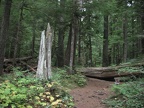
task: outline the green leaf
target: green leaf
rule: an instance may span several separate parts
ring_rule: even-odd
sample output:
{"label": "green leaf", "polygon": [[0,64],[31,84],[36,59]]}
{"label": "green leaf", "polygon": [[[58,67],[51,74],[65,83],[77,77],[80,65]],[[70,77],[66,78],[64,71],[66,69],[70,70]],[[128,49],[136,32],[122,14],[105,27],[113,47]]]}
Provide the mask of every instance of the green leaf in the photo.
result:
{"label": "green leaf", "polygon": [[17,107],[13,104],[11,104],[11,106],[12,108],[16,108]]}
{"label": "green leaf", "polygon": [[29,105],[25,108],[33,108],[33,107]]}

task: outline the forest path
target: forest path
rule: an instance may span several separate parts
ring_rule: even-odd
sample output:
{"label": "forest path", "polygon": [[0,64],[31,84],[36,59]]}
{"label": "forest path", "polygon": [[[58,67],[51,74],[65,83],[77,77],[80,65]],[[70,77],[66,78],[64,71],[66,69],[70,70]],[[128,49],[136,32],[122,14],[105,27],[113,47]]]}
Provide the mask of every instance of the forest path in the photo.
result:
{"label": "forest path", "polygon": [[81,88],[77,88],[72,90],[70,93],[74,98],[75,104],[75,108],[108,108],[102,101],[109,97],[112,92],[110,90],[111,86],[113,83],[113,82],[102,80],[92,78],[88,78],[87,85],[85,87]]}

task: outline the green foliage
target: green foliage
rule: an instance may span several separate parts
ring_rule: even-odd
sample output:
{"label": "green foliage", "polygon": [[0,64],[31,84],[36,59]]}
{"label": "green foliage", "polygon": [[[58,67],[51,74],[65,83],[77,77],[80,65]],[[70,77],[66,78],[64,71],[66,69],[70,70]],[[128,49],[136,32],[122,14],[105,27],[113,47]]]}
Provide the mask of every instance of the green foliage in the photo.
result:
{"label": "green foliage", "polygon": [[119,69],[118,71],[119,73],[124,72],[131,72],[129,73],[136,72],[142,72],[143,74],[143,67],[142,66],[140,67],[124,67]]}
{"label": "green foliage", "polygon": [[[44,107],[51,108],[66,108],[64,107],[70,108],[73,106],[74,106],[72,97],[59,85],[55,82],[41,81],[35,79],[37,78],[31,77],[33,76],[29,74],[22,71],[20,71],[15,68],[15,72],[7,77],[2,78],[0,78],[4,80],[0,83],[0,108],[9,108],[7,107],[16,108],[46,108]],[[11,75],[11,79],[10,76]]]}
{"label": "green foliage", "polygon": [[144,78],[142,79],[138,79],[137,81],[133,81],[120,85],[113,85],[112,91],[113,90],[115,92],[115,96],[113,96],[105,102],[111,107],[114,108],[143,108],[144,106],[144,100],[143,102],[144,98]]}
{"label": "green foliage", "polygon": [[85,76],[81,75],[83,74],[78,73],[72,74],[68,74],[65,69],[61,69],[58,68],[54,69],[53,78],[53,80],[57,82],[63,86],[63,87],[72,88],[76,86],[84,86],[86,84],[86,80]]}

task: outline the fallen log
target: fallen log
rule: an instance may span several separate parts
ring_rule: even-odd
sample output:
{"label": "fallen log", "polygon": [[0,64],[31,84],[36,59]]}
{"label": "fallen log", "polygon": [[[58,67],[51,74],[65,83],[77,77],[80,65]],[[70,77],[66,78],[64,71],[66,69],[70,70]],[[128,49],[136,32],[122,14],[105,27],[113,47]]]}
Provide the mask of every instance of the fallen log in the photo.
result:
{"label": "fallen log", "polygon": [[139,63],[129,64],[118,66],[115,67],[119,69],[120,68],[129,67],[133,67],[144,66],[144,62]]}
{"label": "fallen log", "polygon": [[76,69],[77,72],[81,72],[83,75],[91,77],[102,78],[110,78],[119,77],[128,76],[137,75],[135,76],[139,75],[144,74],[144,72],[137,71],[135,72],[125,72],[127,71],[123,72],[119,72],[118,70],[125,67],[136,67],[143,66],[144,64],[144,63],[136,63],[138,64],[134,64],[123,66],[109,67],[97,67],[99,68],[95,67],[81,68]]}
{"label": "fallen log", "polygon": [[110,67],[89,67],[87,68],[80,68],[76,69],[76,71],[83,72],[95,72],[95,71],[99,72],[103,72],[116,71],[118,70],[118,68]]}
{"label": "fallen log", "polygon": [[[21,61],[25,61],[33,58],[31,57],[33,56],[29,56],[29,57],[16,58],[15,59],[16,62]],[[13,62],[14,59],[4,59],[4,63]]]}
{"label": "fallen log", "polygon": [[118,77],[129,76],[133,76],[134,75],[135,76],[143,74],[144,73],[138,72],[123,72],[119,73],[115,71],[116,72],[112,71],[114,72],[80,72],[84,75],[90,77],[103,78],[111,78]]}
{"label": "fallen log", "polygon": [[22,61],[19,62],[22,63],[22,64],[27,66],[30,70],[36,72],[36,70],[32,67],[26,63]]}

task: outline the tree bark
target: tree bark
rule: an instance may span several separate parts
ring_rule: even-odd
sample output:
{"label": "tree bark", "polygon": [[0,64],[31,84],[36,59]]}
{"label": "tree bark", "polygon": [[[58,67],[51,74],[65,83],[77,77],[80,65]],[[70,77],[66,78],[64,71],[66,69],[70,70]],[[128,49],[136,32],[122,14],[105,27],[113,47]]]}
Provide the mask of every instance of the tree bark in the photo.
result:
{"label": "tree bark", "polygon": [[58,64],[58,67],[63,67],[64,65],[64,32],[63,28],[60,27],[59,29],[58,40],[58,48],[57,59],[58,61],[57,60]]}
{"label": "tree bark", "polygon": [[[64,21],[63,14],[60,14],[59,19],[59,24],[58,37],[58,46],[57,59],[58,67],[63,67],[64,65],[64,40],[65,28],[63,23]],[[60,7],[63,8],[64,8],[65,4],[65,0],[60,0]]]}
{"label": "tree bark", "polygon": [[45,31],[42,31],[41,36],[40,48],[39,52],[38,65],[36,76],[38,79],[47,79],[46,74],[45,76],[46,72],[45,74],[46,70],[45,56],[45,50],[46,52],[45,47]]}
{"label": "tree bark", "polygon": [[70,56],[71,43],[72,33],[72,24],[70,24],[69,35],[68,39],[67,46],[65,53],[64,64],[67,66],[69,66]]}
{"label": "tree bark", "polygon": [[9,27],[10,13],[11,8],[12,0],[5,0],[4,12],[1,26],[0,37],[0,74],[2,74],[3,70],[4,57],[5,53],[5,44],[7,39],[8,29]]}
{"label": "tree bark", "polygon": [[41,37],[40,47],[39,54],[38,66],[37,70],[36,77],[41,80],[46,80],[51,79],[51,75],[52,77],[51,72],[51,55],[52,39],[52,32],[49,22],[47,26],[46,37],[45,35],[45,31],[42,32]]}
{"label": "tree bark", "polygon": [[126,46],[128,46],[127,33],[127,14],[125,14],[123,21],[123,37],[124,41],[123,48],[123,62],[126,62],[127,60],[127,53],[128,47]]}
{"label": "tree bark", "polygon": [[140,37],[141,41],[140,39],[141,42],[139,42],[139,45],[141,45],[141,49],[140,54],[144,54],[144,0],[140,0],[140,1],[137,2],[141,5],[139,5],[140,9],[140,11],[139,9],[140,19],[141,23],[140,21],[141,25],[141,31],[140,29],[141,34],[140,32],[141,38]]}
{"label": "tree bark", "polygon": [[78,42],[78,64],[81,64],[81,36],[80,31],[79,29]]}
{"label": "tree bark", "polygon": [[37,70],[36,77],[41,80],[46,80],[51,79],[51,75],[52,77],[51,72],[51,55],[52,39],[52,32],[49,22],[47,26],[46,37],[45,35],[45,31],[42,32],[41,37],[40,47],[39,54],[38,66]]}
{"label": "tree bark", "polygon": [[106,14],[104,17],[104,31],[103,44],[103,55],[102,59],[103,57],[102,65],[103,67],[107,67],[109,65],[108,61],[109,63],[108,56],[108,17]]}
{"label": "tree bark", "polygon": [[[142,15],[141,18],[141,23],[142,33],[140,34],[144,35],[144,15]],[[144,54],[144,38],[143,35],[141,40],[142,48],[142,52],[140,53]]]}
{"label": "tree bark", "polygon": [[[70,68],[69,72],[72,74],[74,71],[73,72],[75,59],[76,50],[76,46],[78,31],[78,18],[77,13],[78,15],[77,10],[78,9],[76,6],[72,17],[72,25],[71,38],[71,42],[70,46],[71,44],[70,51],[70,55],[69,68]],[[78,6],[79,7],[78,1],[76,0],[74,0],[74,4]]]}
{"label": "tree bark", "polygon": [[75,31],[74,32],[75,27],[74,26],[74,22],[72,25],[72,35],[71,42],[70,55],[70,59],[69,63],[70,71],[71,75],[73,73],[73,69],[74,57],[74,52],[75,48],[74,50],[75,37],[74,33]]}
{"label": "tree bark", "polygon": [[49,22],[48,24],[46,34],[46,61],[47,73],[46,71],[48,79],[50,79],[52,75],[51,72],[51,57],[52,43],[52,34],[53,36],[51,28]]}
{"label": "tree bark", "polygon": [[19,20],[17,26],[17,30],[15,40],[14,49],[14,53],[13,60],[14,58],[13,64],[15,64],[15,59],[17,56],[17,54],[19,42],[20,30],[23,16],[23,10],[24,2],[23,0],[22,5],[20,9],[20,11]]}
{"label": "tree bark", "polygon": [[33,31],[32,44],[32,49],[31,56],[34,57],[35,47],[35,39],[36,33],[35,28],[36,30],[36,23],[35,25],[36,21],[35,23],[35,18],[33,18],[33,28],[32,33]]}

